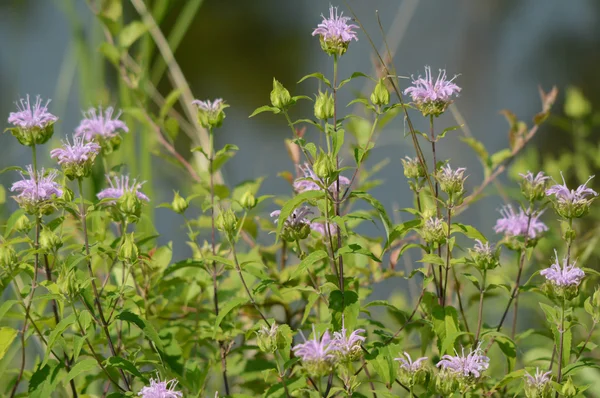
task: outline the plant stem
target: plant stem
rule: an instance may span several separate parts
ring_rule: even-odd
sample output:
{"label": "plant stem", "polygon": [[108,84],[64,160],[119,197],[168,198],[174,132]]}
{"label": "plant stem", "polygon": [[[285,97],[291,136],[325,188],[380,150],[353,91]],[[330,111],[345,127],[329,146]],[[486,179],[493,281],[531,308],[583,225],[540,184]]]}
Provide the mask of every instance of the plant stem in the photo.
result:
{"label": "plant stem", "polygon": [[[87,231],[85,203],[83,193],[83,182],[81,178],[78,181],[78,185],[81,207],[80,213],[83,233],[86,257],[86,262],[92,285],[95,301],[103,331],[106,336],[109,348],[113,357],[118,357],[108,328],[108,324],[104,315],[92,267],[92,265],[89,244]],[[128,380],[123,370],[119,368],[119,372],[125,384],[127,390],[131,390]]]}
{"label": "plant stem", "polygon": [[[448,276],[450,269],[451,246],[450,243],[451,228],[452,214],[452,208],[450,204],[447,209],[448,226],[448,230],[446,240],[446,258],[445,275],[444,288],[442,292],[442,306],[446,306],[446,297],[448,281]],[[440,277],[441,279],[441,274]]]}
{"label": "plant stem", "polygon": [[[439,219],[441,215],[440,208],[438,199],[439,197],[439,185],[437,179],[436,180],[437,166],[436,143],[434,125],[434,116],[430,114],[430,140],[432,147],[433,166],[432,170],[432,174],[434,182],[432,188],[435,190],[431,193],[434,195],[434,200],[436,208],[436,215]],[[440,305],[445,306],[445,298],[443,270],[442,265],[438,265],[439,279],[439,293],[438,298]],[[442,246],[438,245],[438,256],[442,257],[441,256],[441,247]]]}
{"label": "plant stem", "polygon": [[[557,376],[557,383],[561,384],[562,376],[562,370],[563,364],[562,366],[563,356],[564,340],[565,308],[565,299],[563,298],[561,305],[561,322],[559,332],[560,336],[558,353]],[[556,395],[558,398],[558,391]]]}
{"label": "plant stem", "polygon": [[596,321],[594,321],[592,327],[591,327],[583,346],[581,348],[579,351],[575,360],[575,362],[577,362],[581,356],[584,350],[592,336],[594,330],[598,322]]}
{"label": "plant stem", "polygon": [[475,341],[474,346],[477,346],[479,341],[482,326],[483,318],[483,310],[484,298],[486,287],[485,288],[486,282],[487,269],[484,269],[483,272],[482,285],[480,289],[480,296],[478,314],[478,323],[475,337]]}

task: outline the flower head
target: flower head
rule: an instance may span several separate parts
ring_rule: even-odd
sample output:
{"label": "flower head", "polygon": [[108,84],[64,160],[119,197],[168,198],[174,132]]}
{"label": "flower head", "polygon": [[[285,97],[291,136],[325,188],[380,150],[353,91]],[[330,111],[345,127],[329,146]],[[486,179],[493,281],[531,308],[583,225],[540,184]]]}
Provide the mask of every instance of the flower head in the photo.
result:
{"label": "flower head", "polygon": [[[284,226],[281,234],[281,238],[289,242],[294,242],[297,240],[305,239],[310,233],[311,227],[310,222],[307,218],[308,214],[312,214],[312,210],[305,205],[295,209],[292,213],[284,222]],[[279,222],[280,210],[276,210],[269,214],[272,217],[277,218],[277,223]]]}
{"label": "flower head", "polygon": [[275,352],[277,348],[277,336],[279,327],[278,327],[277,323],[273,322],[270,327],[263,325],[260,328],[256,333],[257,335],[257,343],[261,351],[266,352]]}
{"label": "flower head", "polygon": [[421,230],[421,234],[424,240],[428,243],[437,243],[439,244],[444,242],[446,238],[446,224],[443,219],[436,217],[428,217],[425,221]]}
{"label": "flower head", "polygon": [[469,249],[471,256],[476,267],[480,269],[485,269],[489,270],[494,268],[498,265],[498,261],[496,253],[494,251],[494,246],[488,242],[484,243],[478,239],[475,240],[476,243],[472,249]]}
{"label": "flower head", "polygon": [[424,116],[432,115],[437,116],[443,113],[448,105],[452,102],[451,98],[459,93],[462,89],[453,82],[456,76],[449,80],[446,79],[446,70],[440,69],[437,79],[434,81],[432,77],[430,66],[425,66],[425,78],[420,76],[416,79],[413,78],[413,85],[404,90],[404,95],[410,95],[412,99]]}
{"label": "flower head", "polygon": [[101,191],[97,194],[97,198],[101,200],[106,199],[112,199],[108,204],[115,204],[117,200],[121,199],[126,193],[133,193],[138,199],[149,202],[150,200],[145,194],[139,191],[143,184],[134,179],[130,180],[129,176],[123,175],[120,178],[115,176],[112,181],[108,175],[107,177],[110,187]]}
{"label": "flower head", "polygon": [[359,40],[354,29],[358,29],[358,26],[353,24],[347,24],[352,18],[343,16],[343,12],[338,15],[338,8],[330,5],[329,12],[330,10],[329,19],[322,15],[323,20],[312,33],[313,37],[319,34],[322,48],[328,55],[344,55],[351,40]]}
{"label": "flower head", "polygon": [[91,108],[86,112],[84,112],[84,118],[75,130],[75,137],[83,137],[85,141],[90,141],[97,139],[101,141],[110,140],[117,137],[122,132],[127,133],[129,130],[125,123],[119,119],[121,114],[120,110],[113,118],[114,111],[114,107],[107,107],[104,111],[101,106],[97,108]]}
{"label": "flower head", "polygon": [[507,236],[512,237],[523,237],[528,236],[529,239],[535,239],[542,233],[548,230],[547,226],[539,220],[542,212],[528,214],[521,208],[517,214],[511,205],[507,205],[500,209],[502,217],[497,220],[494,230],[497,233],[503,233]]}
{"label": "flower head", "polygon": [[452,169],[448,163],[445,167],[440,168],[436,175],[436,177],[440,184],[441,189],[448,194],[450,202],[456,200],[460,204],[464,190],[464,183],[467,177],[464,176],[465,168]]}
{"label": "flower head", "polygon": [[545,277],[548,282],[558,287],[577,287],[585,276],[585,272],[581,269],[577,267],[575,262],[569,264],[568,257],[563,258],[562,265],[559,262],[557,253],[555,249],[555,262],[548,268],[541,271],[540,274]]}
{"label": "flower head", "polygon": [[360,335],[361,333],[365,333],[365,329],[357,329],[348,335],[345,325],[344,319],[342,319],[342,327],[340,331],[334,332],[332,341],[331,342],[332,348],[342,361],[351,361],[356,359],[360,356],[362,343],[366,338]]}
{"label": "flower head", "polygon": [[43,144],[53,135],[53,125],[59,118],[52,114],[48,110],[49,99],[44,104],[40,96],[37,96],[34,105],[31,104],[29,95],[22,99],[16,104],[18,111],[9,113],[8,123],[12,124],[14,127],[10,129],[12,134],[18,139],[21,144],[30,146],[34,144]]}
{"label": "flower head", "polygon": [[558,214],[562,217],[569,219],[581,217],[586,214],[592,201],[598,196],[598,193],[591,188],[587,187],[587,183],[595,176],[591,176],[584,184],[579,186],[576,190],[569,189],[566,185],[564,178],[561,173],[563,180],[563,184],[555,184],[546,190],[546,195],[550,196],[554,195],[556,202],[555,200],[554,206]]}
{"label": "flower head", "polygon": [[310,374],[317,376],[326,374],[330,369],[335,359],[335,356],[332,351],[334,350],[329,332],[327,330],[319,339],[319,335],[317,334],[313,324],[313,338],[309,340],[305,339],[303,334],[301,333],[304,343],[297,344],[292,349],[296,356],[300,357],[303,365]]}
{"label": "flower head", "polygon": [[419,384],[425,381],[428,371],[425,365],[425,361],[429,358],[425,357],[418,358],[414,362],[408,352],[404,352],[404,357],[395,358],[395,360],[400,362],[400,381],[404,384],[408,386],[412,386],[416,384]]}
{"label": "flower head", "polygon": [[66,140],[61,148],[54,149],[50,152],[51,158],[56,158],[58,162],[63,168],[65,172],[65,175],[71,179],[88,176],[91,171],[91,167],[95,158],[102,148],[96,142],[85,142],[82,137],[73,137],[73,144]]}
{"label": "flower head", "polygon": [[43,168],[39,171],[34,171],[32,165],[27,166],[27,176],[21,173],[22,179],[14,183],[9,190],[20,193],[14,198],[21,207],[34,214],[40,205],[46,209],[44,202],[50,201],[54,197],[61,197],[63,193],[61,186],[54,181],[58,175],[57,170],[51,170],[47,171]]}
{"label": "flower head", "polygon": [[462,353],[460,356],[455,349],[455,356],[444,355],[436,366],[443,370],[464,378],[479,378],[484,371],[488,369],[490,359],[486,356],[484,354],[481,348],[481,341],[478,346],[467,355],[465,357],[464,347],[462,347]]}
{"label": "flower head", "polygon": [[425,171],[418,158],[410,158],[409,156],[405,156],[405,159],[401,159],[404,169],[404,175],[408,178],[416,179],[421,178],[426,176]]}
{"label": "flower head", "polygon": [[393,359],[400,362],[400,367],[405,370],[409,372],[416,372],[421,369],[424,365],[424,361],[426,361],[429,357],[422,357],[417,359],[413,361],[410,355],[406,352],[403,353],[406,358],[401,357]]}
{"label": "flower head", "polygon": [[[296,179],[293,184],[294,190],[299,193],[307,191],[316,190],[320,190],[322,189],[317,182],[324,186],[324,183],[315,173],[309,164],[305,163],[304,165],[299,165],[298,167],[303,174],[303,177]],[[346,177],[340,175],[338,178],[339,182],[340,188],[348,186],[350,184],[350,180]],[[333,193],[337,188],[336,186],[337,182],[335,181],[329,185],[328,190]]]}
{"label": "flower head", "polygon": [[534,176],[532,172],[530,170],[525,174],[521,173],[519,174],[522,178],[520,185],[521,185],[521,190],[526,199],[531,202],[543,199],[545,195],[546,188],[548,177],[541,171]]}
{"label": "flower head", "polygon": [[225,117],[224,109],[229,107],[221,97],[213,101],[209,100],[202,101],[200,100],[195,100],[191,103],[196,106],[198,110],[198,114],[197,115],[199,123],[205,128],[220,127]]}
{"label": "flower head", "polygon": [[183,397],[183,393],[174,390],[178,382],[176,379],[174,379],[167,381],[162,381],[157,376],[157,380],[150,378],[150,385],[142,388],[138,395],[143,398],[178,398]]}
{"label": "flower head", "polygon": [[527,398],[550,398],[552,390],[551,383],[552,376],[552,371],[544,372],[537,367],[535,375],[531,375],[530,373],[526,372],[524,376],[525,382],[525,394]]}

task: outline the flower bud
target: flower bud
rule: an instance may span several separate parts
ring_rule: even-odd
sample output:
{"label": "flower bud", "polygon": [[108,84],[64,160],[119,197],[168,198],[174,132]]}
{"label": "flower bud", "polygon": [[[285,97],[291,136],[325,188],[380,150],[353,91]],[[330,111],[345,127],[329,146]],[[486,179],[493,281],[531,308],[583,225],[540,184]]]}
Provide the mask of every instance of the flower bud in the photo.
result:
{"label": "flower bud", "polygon": [[0,268],[5,269],[10,269],[18,263],[18,258],[15,249],[10,245],[2,245],[0,248]]}
{"label": "flower bud", "polygon": [[123,242],[119,250],[118,255],[118,259],[121,261],[127,261],[133,264],[137,260],[139,255],[139,251],[137,245],[135,244],[134,233],[129,234],[125,234]]}
{"label": "flower bud", "polygon": [[63,192],[62,199],[63,199],[67,202],[71,202],[73,201],[75,196],[73,191],[70,189],[66,187],[63,188]]}
{"label": "flower bud", "polygon": [[390,94],[384,82],[384,79],[380,79],[376,85],[370,97],[372,103],[377,106],[384,106],[388,104],[390,100]]}
{"label": "flower bud", "polygon": [[429,217],[424,223],[421,229],[421,234],[424,240],[429,244],[440,244],[444,243],[446,239],[446,235],[447,225],[442,219],[435,217]]}
{"label": "flower bud", "polygon": [[221,126],[223,121],[226,116],[224,110],[230,106],[226,104],[223,99],[219,98],[213,101],[207,100],[206,101],[194,100],[192,104],[196,105],[198,110],[197,118],[200,125],[205,128],[217,128]]}
{"label": "flower bud", "polygon": [[462,201],[462,197],[464,193],[464,183],[467,177],[464,177],[465,168],[458,168],[455,170],[451,169],[449,164],[437,171],[436,178],[440,184],[441,190],[447,193],[449,198],[449,201],[454,204],[460,204]]}
{"label": "flower bud", "polygon": [[326,120],[334,117],[334,101],[332,96],[327,92],[324,93],[320,92],[316,99],[314,107],[314,114],[317,119],[322,120]]}
{"label": "flower bud", "polygon": [[437,374],[435,383],[436,391],[443,396],[451,396],[456,392],[459,387],[458,382],[455,376],[450,372],[446,371],[442,371]]}
{"label": "flower bud", "polygon": [[493,245],[490,245],[489,242],[484,243],[477,239],[474,248],[468,250],[475,266],[480,270],[491,270],[497,267],[499,264],[497,253],[494,250]]}
{"label": "flower bud", "polygon": [[28,233],[31,229],[32,228],[32,224],[27,216],[23,214],[17,220],[14,225],[14,229],[19,232],[24,234]]}
{"label": "flower bud", "polygon": [[408,178],[414,179],[425,178],[426,174],[424,169],[418,158],[411,158],[406,155],[405,159],[401,159],[404,169],[404,175]]}
{"label": "flower bud", "polygon": [[278,325],[274,322],[269,329],[264,325],[256,332],[257,336],[257,342],[259,349],[263,352],[268,353],[272,353],[276,351],[278,347],[277,334],[278,336]]}
{"label": "flower bud", "polygon": [[570,376],[567,380],[563,385],[561,391],[561,395],[566,398],[574,398],[578,393],[578,391]]}
{"label": "flower bud", "polygon": [[117,200],[117,208],[122,214],[126,216],[129,222],[136,222],[141,215],[142,207],[142,202],[136,194],[136,192],[131,191],[127,191]]}
{"label": "flower bud", "polygon": [[62,242],[58,235],[48,228],[43,228],[41,232],[40,231],[39,244],[40,248],[46,253],[52,252],[58,249],[62,246]]}
{"label": "flower bud", "polygon": [[253,209],[257,204],[257,200],[251,191],[246,191],[242,196],[240,199],[240,205],[246,209],[249,210]]}
{"label": "flower bud", "polygon": [[281,110],[283,110],[290,106],[293,102],[293,101],[289,92],[280,82],[273,78],[273,89],[270,94],[270,98],[272,106]]}
{"label": "flower bud", "polygon": [[186,210],[188,207],[188,203],[186,199],[180,196],[178,192],[175,192],[173,201],[171,203],[172,210],[179,214],[183,214]]}
{"label": "flower bud", "polygon": [[316,159],[313,165],[313,170],[316,176],[324,182],[328,186],[330,181],[334,176],[334,174],[337,170],[334,162],[328,155],[324,153],[320,153]]}
{"label": "flower bud", "polygon": [[530,202],[538,201],[545,198],[545,193],[547,185],[547,181],[550,177],[545,176],[543,172],[539,172],[535,177],[532,172],[529,171],[525,174],[520,174],[522,180],[520,181],[521,191],[525,198]]}
{"label": "flower bud", "polygon": [[222,210],[219,215],[216,222],[217,229],[222,232],[227,236],[229,240],[233,240],[233,239],[237,232],[237,226],[238,220],[235,214],[230,208],[226,210]]}

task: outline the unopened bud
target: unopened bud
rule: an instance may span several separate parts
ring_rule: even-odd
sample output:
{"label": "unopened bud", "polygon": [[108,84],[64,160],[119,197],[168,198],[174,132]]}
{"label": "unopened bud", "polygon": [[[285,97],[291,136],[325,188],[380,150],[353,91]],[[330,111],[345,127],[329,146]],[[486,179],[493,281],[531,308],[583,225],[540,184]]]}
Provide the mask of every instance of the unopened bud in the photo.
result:
{"label": "unopened bud", "polygon": [[58,249],[62,246],[62,242],[57,234],[56,234],[51,230],[47,228],[43,228],[40,234],[39,241],[39,245],[42,250],[47,253],[53,252]]}
{"label": "unopened bud", "polygon": [[186,210],[188,207],[188,203],[186,199],[180,196],[178,192],[174,192],[174,198],[172,201],[171,206],[173,210],[174,211],[179,214],[183,214]]}
{"label": "unopened bud", "polygon": [[32,226],[32,224],[27,216],[23,214],[17,220],[14,225],[14,229],[19,232],[22,233],[27,233],[31,230]]}
{"label": "unopened bud", "polygon": [[328,185],[329,180],[332,179],[333,175],[336,171],[335,165],[332,159],[328,155],[324,153],[320,153],[316,159],[313,165],[313,170],[316,176],[318,177]]}
{"label": "unopened bud", "polygon": [[118,255],[118,259],[121,261],[127,261],[133,264],[137,260],[139,255],[139,251],[137,245],[135,244],[134,233],[129,234],[125,234],[123,242],[119,250]]}
{"label": "unopened bud", "polygon": [[446,223],[442,219],[435,217],[431,217],[426,219],[421,229],[421,234],[423,238],[427,243],[432,244],[436,243],[441,244],[445,242],[446,238],[446,231],[447,227]]}
{"label": "unopened bud", "polygon": [[326,120],[334,117],[334,101],[332,96],[327,92],[324,93],[320,92],[316,99],[314,107],[314,113],[316,118],[320,120]]}
{"label": "unopened bud", "polygon": [[137,221],[141,215],[142,207],[142,203],[134,191],[127,191],[117,200],[117,206],[118,210],[124,214],[128,219],[128,221],[133,222]]}
{"label": "unopened bud", "polygon": [[422,178],[426,176],[425,170],[424,169],[418,158],[411,158],[406,155],[405,159],[401,159],[404,169],[404,175],[408,178],[417,179]]}
{"label": "unopened bud", "polygon": [[237,224],[238,220],[235,214],[232,209],[228,209],[220,212],[220,213],[217,219],[217,226],[218,230],[224,233],[228,238],[232,241],[237,232]]}
{"label": "unopened bud", "polygon": [[18,258],[16,252],[12,246],[8,245],[2,245],[0,248],[0,268],[6,269],[4,268],[10,269],[17,264]]}
{"label": "unopened bud", "polygon": [[563,384],[561,391],[561,395],[566,398],[572,398],[576,396],[578,392],[577,388],[573,382],[571,377],[568,377],[567,381]]}
{"label": "unopened bud", "polygon": [[240,205],[246,209],[250,210],[254,208],[257,204],[257,200],[251,191],[246,191],[242,196],[240,199]]}
{"label": "unopened bud", "polygon": [[280,82],[273,78],[273,89],[270,94],[270,98],[272,106],[281,110],[283,110],[290,106],[293,102],[293,101],[289,92]]}
{"label": "unopened bud", "polygon": [[376,85],[370,97],[372,103],[377,106],[384,106],[388,104],[390,100],[390,94],[384,82],[384,79],[380,79]]}

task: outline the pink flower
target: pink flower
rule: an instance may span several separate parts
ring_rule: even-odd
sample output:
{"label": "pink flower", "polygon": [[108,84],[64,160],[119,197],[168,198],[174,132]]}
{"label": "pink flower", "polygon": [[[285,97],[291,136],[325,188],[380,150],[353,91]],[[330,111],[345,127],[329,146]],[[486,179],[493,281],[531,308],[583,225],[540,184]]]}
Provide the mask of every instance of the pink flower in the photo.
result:
{"label": "pink flower", "polygon": [[20,99],[19,103],[17,103],[18,112],[11,112],[9,115],[8,122],[23,129],[29,129],[36,128],[43,129],[49,125],[57,121],[58,117],[48,112],[47,107],[51,100],[47,100],[43,106],[41,96],[36,96],[36,102],[32,107],[29,95],[27,95],[25,99]]}

